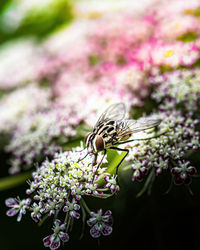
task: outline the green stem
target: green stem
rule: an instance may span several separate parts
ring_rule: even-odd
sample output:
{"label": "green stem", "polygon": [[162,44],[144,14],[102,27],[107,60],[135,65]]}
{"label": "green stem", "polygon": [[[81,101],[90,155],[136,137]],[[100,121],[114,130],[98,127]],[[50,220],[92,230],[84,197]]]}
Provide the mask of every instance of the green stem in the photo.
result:
{"label": "green stem", "polygon": [[71,217],[70,227],[69,231],[71,232],[73,228],[74,221],[74,217]]}
{"label": "green stem", "polygon": [[163,194],[166,195],[171,191],[171,190],[173,186],[173,177],[171,177],[171,179],[169,187],[165,193]]}
{"label": "green stem", "polygon": [[66,212],[66,214],[64,222],[67,223],[69,215],[69,212]]}
{"label": "green stem", "polygon": [[6,190],[20,185],[22,184],[28,179],[32,177],[32,171],[27,171],[29,172],[25,172],[12,176],[11,176],[0,178],[0,191]]}
{"label": "green stem", "polygon": [[196,178],[200,178],[200,175],[194,175],[191,177]]}
{"label": "green stem", "polygon": [[148,176],[143,188],[142,189],[136,196],[137,198],[141,196],[147,189],[151,183],[155,176],[155,174],[154,169],[152,169],[149,175],[150,176]]}
{"label": "green stem", "polygon": [[67,227],[66,228],[66,232],[68,232],[71,220],[71,217],[68,217]]}
{"label": "green stem", "polygon": [[84,235],[85,228],[86,214],[85,210],[83,206],[81,206],[82,214],[82,229],[81,234],[79,239],[82,239]]}
{"label": "green stem", "polygon": [[190,186],[186,185],[185,185],[187,188],[190,194],[190,195],[194,196],[194,194]]}
{"label": "green stem", "polygon": [[59,212],[59,211],[58,209],[55,213],[54,218],[54,220],[56,220],[58,216]]}
{"label": "green stem", "polygon": [[101,192],[105,192],[110,190],[107,188],[98,188],[97,190]]}
{"label": "green stem", "polygon": [[170,156],[170,160],[172,164],[174,167],[178,166],[175,160],[171,157]]}
{"label": "green stem", "polygon": [[48,213],[47,213],[38,224],[39,227],[44,223],[49,216],[48,217]]}
{"label": "green stem", "polygon": [[80,202],[81,204],[87,212],[88,213],[90,214],[91,212],[83,198],[81,198]]}
{"label": "green stem", "polygon": [[98,249],[100,249],[100,239],[99,238],[97,239]]}

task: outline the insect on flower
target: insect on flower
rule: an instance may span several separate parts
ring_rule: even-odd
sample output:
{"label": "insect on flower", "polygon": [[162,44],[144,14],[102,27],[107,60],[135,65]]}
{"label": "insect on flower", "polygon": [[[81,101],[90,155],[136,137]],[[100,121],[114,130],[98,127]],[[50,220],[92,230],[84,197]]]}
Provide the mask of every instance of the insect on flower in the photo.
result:
{"label": "insect on flower", "polygon": [[103,113],[98,120],[92,131],[85,136],[85,142],[87,149],[88,153],[85,157],[90,153],[94,154],[94,158],[93,165],[96,165],[97,156],[100,151],[104,151],[104,154],[101,160],[96,169],[96,171],[93,177],[93,181],[97,171],[101,164],[107,152],[107,149],[122,151],[126,152],[125,156],[121,160],[116,167],[116,175],[120,165],[129,153],[129,150],[120,148],[113,146],[117,145],[133,141],[134,140],[128,140],[132,135],[134,133],[138,132],[158,126],[161,122],[161,120],[155,119],[142,118],[138,120],[132,120],[134,119],[128,120],[124,119],[126,112],[125,105],[122,103],[118,103],[109,106]]}

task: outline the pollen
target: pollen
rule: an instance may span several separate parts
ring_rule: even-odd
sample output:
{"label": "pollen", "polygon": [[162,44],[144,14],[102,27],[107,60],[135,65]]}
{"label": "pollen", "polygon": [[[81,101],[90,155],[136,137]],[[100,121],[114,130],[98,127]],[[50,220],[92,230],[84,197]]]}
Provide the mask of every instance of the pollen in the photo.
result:
{"label": "pollen", "polygon": [[74,163],[74,165],[77,169],[78,168],[80,167],[78,163]]}
{"label": "pollen", "polygon": [[164,57],[168,58],[169,57],[173,56],[175,54],[173,50],[168,50],[164,53]]}
{"label": "pollen", "polygon": [[97,19],[101,17],[102,15],[102,13],[97,11],[93,11],[89,13],[88,16],[90,19]]}
{"label": "pollen", "polygon": [[128,80],[132,80],[133,76],[132,72],[129,72],[127,76],[128,76]]}
{"label": "pollen", "polygon": [[179,92],[181,93],[178,93],[177,97],[179,98],[177,99],[182,99],[183,97],[183,93]]}
{"label": "pollen", "polygon": [[176,23],[173,28],[173,29],[178,30],[180,29],[180,24],[178,23]]}
{"label": "pollen", "polygon": [[194,9],[185,9],[184,14],[191,15],[192,14],[193,15],[195,11]]}

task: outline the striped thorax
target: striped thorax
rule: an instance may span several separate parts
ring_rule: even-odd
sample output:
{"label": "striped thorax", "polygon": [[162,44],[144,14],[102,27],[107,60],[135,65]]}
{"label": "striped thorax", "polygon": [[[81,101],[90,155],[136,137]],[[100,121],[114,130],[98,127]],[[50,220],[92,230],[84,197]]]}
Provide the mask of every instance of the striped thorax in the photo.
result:
{"label": "striped thorax", "polygon": [[99,126],[94,127],[93,132],[88,133],[85,138],[85,143],[89,153],[94,153],[94,154],[104,150],[106,148],[107,148],[112,145],[114,141],[117,141],[117,132],[116,134],[117,122],[115,121],[106,121],[108,122],[103,122],[98,125]]}
{"label": "striped thorax", "polygon": [[159,120],[154,120],[145,118],[137,120],[130,120],[124,119],[125,115],[125,106],[123,103],[120,103],[109,106],[105,111],[100,117],[94,127],[92,132],[88,133],[85,138],[85,143],[89,154],[90,153],[96,154],[101,151],[107,148],[111,147],[119,142],[126,142],[131,136],[134,132],[138,132],[144,130],[155,127],[159,125],[161,121]]}

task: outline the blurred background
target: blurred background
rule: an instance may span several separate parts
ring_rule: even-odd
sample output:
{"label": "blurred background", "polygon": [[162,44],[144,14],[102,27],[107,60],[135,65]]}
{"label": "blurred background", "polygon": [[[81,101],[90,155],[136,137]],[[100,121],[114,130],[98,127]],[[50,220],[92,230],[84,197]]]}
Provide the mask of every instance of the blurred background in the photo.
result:
{"label": "blurred background", "polygon": [[[48,223],[38,227],[29,216],[24,216],[21,223],[17,223],[15,219],[6,216],[5,199],[9,197],[25,197],[26,181],[31,175],[30,166],[35,166],[34,162],[40,162],[54,151],[61,145],[63,149],[69,149],[73,146],[78,145],[83,136],[96,120],[97,114],[106,103],[121,101],[128,103],[128,110],[132,110],[132,114],[136,119],[144,112],[148,114],[156,105],[149,97],[152,90],[148,83],[147,76],[158,73],[158,63],[160,72],[166,70],[166,65],[176,69],[176,61],[179,55],[171,62],[158,61],[159,53],[155,55],[155,65],[149,66],[146,57],[153,49],[157,52],[157,47],[141,47],[148,40],[149,44],[157,38],[159,44],[168,43],[174,46],[174,41],[187,44],[179,48],[179,54],[183,54],[188,57],[177,63],[181,68],[188,67],[194,63],[199,67],[199,56],[194,47],[187,49],[188,41],[197,41],[196,45],[199,49],[200,11],[198,1],[170,1],[174,4],[168,6],[168,1],[140,0],[10,0],[0,0],[0,7],[0,137],[0,174],[1,224],[0,249],[5,250],[45,249],[41,240],[50,232]],[[79,241],[80,225],[77,225],[69,242],[60,249],[123,249],[147,249],[158,250],[175,249],[200,250],[200,196],[198,179],[193,180],[193,187],[196,191],[192,196],[185,186],[173,186],[169,193],[165,194],[170,185],[169,173],[165,173],[155,180],[150,197],[147,193],[136,199],[136,195],[141,189],[144,184],[131,181],[130,173],[126,172],[120,176],[121,192],[114,197],[104,201],[93,198],[88,198],[88,204],[96,208],[101,207],[112,210],[114,215],[114,226],[112,236],[101,238],[100,243],[89,235],[88,228],[83,238]],[[132,54],[128,52],[133,42],[140,52],[140,56],[145,62],[140,71],[131,60]],[[101,57],[94,53],[95,38],[108,49],[103,52],[98,48]],[[127,63],[126,75],[139,85],[121,84],[124,79],[124,67]],[[184,11],[190,13],[194,13],[196,19],[189,20],[180,14]],[[115,88],[110,87],[111,75],[118,73]],[[59,126],[51,129],[55,132],[48,131],[49,140],[44,141],[45,132],[53,124]],[[64,131],[65,117],[59,121],[63,114],[68,114],[67,122],[71,125]],[[99,68],[95,66],[109,54],[109,60]],[[193,164],[198,167],[200,159],[198,152],[193,159]],[[159,16],[155,24],[151,19],[154,10]],[[113,39],[110,45],[104,38],[105,32]],[[167,46],[166,53],[166,61],[172,52]],[[127,57],[123,57],[116,52],[120,48]],[[87,57],[87,66],[84,61],[83,57]],[[41,129],[34,134],[37,126]],[[145,14],[145,19],[139,18]],[[59,109],[59,115],[54,115]],[[92,73],[88,68],[93,67]],[[133,34],[126,31],[133,30]],[[32,133],[32,137],[25,136]],[[19,166],[23,166],[21,173]],[[17,173],[19,177],[11,175]],[[29,145],[28,149],[23,145]],[[83,120],[86,125],[82,126]],[[178,38],[174,39],[175,34]]]}

